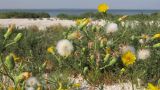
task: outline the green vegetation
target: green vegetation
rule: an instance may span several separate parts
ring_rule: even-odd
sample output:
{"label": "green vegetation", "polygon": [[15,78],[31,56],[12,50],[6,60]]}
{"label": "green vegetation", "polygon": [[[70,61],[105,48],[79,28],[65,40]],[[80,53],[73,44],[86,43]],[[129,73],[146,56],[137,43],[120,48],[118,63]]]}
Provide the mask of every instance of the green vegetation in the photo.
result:
{"label": "green vegetation", "polygon": [[[103,15],[103,16],[102,18],[102,13],[97,13],[87,12],[89,13],[85,13],[80,15],[73,15],[61,14],[57,15],[58,18],[65,19],[69,19],[73,20],[78,19],[88,18],[89,17],[95,19],[104,19],[104,17],[108,19],[109,20],[117,20],[120,16],[124,16],[123,15],[119,15],[107,14]],[[160,18],[160,13],[153,13],[149,15],[147,14],[142,14],[144,13],[140,14],[134,15],[129,15],[128,18],[128,20],[140,20],[138,21],[147,20],[157,20],[157,18]]]}
{"label": "green vegetation", "polygon": [[[142,80],[144,85],[145,85],[149,82],[157,83],[159,79],[160,75],[160,66],[159,68],[160,60],[159,62],[160,58],[159,52],[160,54],[160,48],[152,49],[151,50],[151,57],[145,61],[141,60],[137,61],[134,65],[128,68],[126,68],[126,71],[121,74],[121,70],[124,66],[123,65],[120,61],[113,65],[101,70],[95,71],[94,72],[94,68],[97,66],[94,67],[87,62],[87,59],[89,59],[87,52],[85,52],[84,56],[80,58],[74,58],[74,56],[71,56],[67,58],[68,59],[64,58],[63,59],[60,66],[58,61],[52,55],[47,52],[47,48],[51,46],[52,46],[56,47],[57,41],[66,38],[66,34],[71,32],[75,29],[74,27],[70,28],[68,28],[60,26],[53,26],[46,29],[48,30],[42,31],[44,30],[40,31],[39,30],[34,28],[26,29],[21,29],[23,30],[16,29],[10,38],[12,39],[19,33],[23,33],[23,38],[19,41],[21,42],[15,44],[10,47],[6,48],[3,52],[4,56],[12,52],[19,56],[24,64],[24,66],[19,72],[27,71],[32,73],[33,76],[39,77],[40,82],[43,83],[44,77],[42,77],[42,74],[47,73],[49,74],[49,84],[54,87],[51,88],[57,89],[59,87],[59,83],[60,81],[63,86],[64,87],[68,87],[72,85],[66,77],[70,77],[73,75],[77,75],[82,74],[83,77],[92,85],[102,84],[103,83],[108,84],[112,84],[118,82],[125,82],[129,80],[134,81],[132,82],[136,83],[138,78]],[[111,47],[116,49],[117,50],[119,49],[116,47],[123,43],[128,43],[126,44],[134,45],[135,48],[141,48],[140,45],[137,40],[133,40],[132,36],[141,36],[142,34],[146,34],[151,36],[157,33],[159,33],[160,28],[155,25],[147,26],[142,21],[140,25],[134,28],[125,28],[120,25],[119,26],[119,30],[113,34],[112,33],[112,37],[108,37],[107,39],[111,39],[115,40],[119,38],[117,42]],[[42,66],[46,60],[49,60],[51,64],[52,63],[53,63],[53,67],[49,68],[45,69],[47,68],[41,69]],[[0,31],[0,42],[3,42],[4,38],[3,36],[6,32],[6,28],[2,28]],[[93,36],[99,32],[104,33],[105,28],[101,27],[98,31],[91,31],[87,32],[90,33],[94,34],[90,36]],[[159,42],[159,39],[148,44],[152,45]],[[79,64],[79,60],[83,59],[82,65],[80,67]],[[79,50],[77,46],[76,45],[78,42],[74,41],[72,42],[75,42],[75,47]],[[0,50],[4,49],[3,48],[1,43],[0,46]],[[9,40],[5,43],[9,43],[13,40]],[[88,30],[92,30],[89,27]],[[106,36],[103,33],[102,36]],[[20,65],[20,62],[16,64]],[[126,30],[125,34],[124,30]],[[86,71],[83,70],[86,69]],[[41,84],[44,85],[46,84]]]}
{"label": "green vegetation", "polygon": [[51,16],[47,13],[37,13],[23,12],[0,12],[0,17],[1,19],[12,18],[48,18]]}

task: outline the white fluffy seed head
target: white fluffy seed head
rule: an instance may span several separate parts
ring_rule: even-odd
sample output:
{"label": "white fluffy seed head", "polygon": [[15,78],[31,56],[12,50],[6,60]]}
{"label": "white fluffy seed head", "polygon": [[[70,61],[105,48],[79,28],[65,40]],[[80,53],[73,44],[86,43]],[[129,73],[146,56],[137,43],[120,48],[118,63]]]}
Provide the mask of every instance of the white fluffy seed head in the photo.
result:
{"label": "white fluffy seed head", "polygon": [[130,51],[135,54],[135,48],[133,46],[125,45],[121,47],[120,50],[121,54],[123,54],[127,52],[128,51]]}
{"label": "white fluffy seed head", "polygon": [[69,56],[72,52],[74,49],[72,44],[69,40],[63,39],[65,40],[61,40],[57,43],[57,47],[56,48],[58,52],[61,56]]}
{"label": "white fluffy seed head", "polygon": [[37,78],[33,77],[30,77],[30,78],[26,80],[26,86],[33,87],[38,85],[39,84],[39,80],[38,82]]}
{"label": "white fluffy seed head", "polygon": [[112,33],[118,31],[118,25],[115,23],[111,23],[107,25],[106,28],[106,33]]}
{"label": "white fluffy seed head", "polygon": [[149,58],[150,56],[150,50],[148,49],[142,49],[138,51],[138,56],[137,54],[138,58],[139,59],[144,60]]}

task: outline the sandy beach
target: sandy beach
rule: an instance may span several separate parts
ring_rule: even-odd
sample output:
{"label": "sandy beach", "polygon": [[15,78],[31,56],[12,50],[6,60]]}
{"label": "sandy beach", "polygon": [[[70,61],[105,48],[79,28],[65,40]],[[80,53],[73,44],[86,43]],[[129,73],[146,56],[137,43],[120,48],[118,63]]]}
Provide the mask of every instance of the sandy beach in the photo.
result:
{"label": "sandy beach", "polygon": [[30,26],[36,26],[41,30],[42,29],[46,29],[44,28],[48,27],[52,25],[56,25],[69,26],[75,25],[75,22],[71,20],[61,20],[54,18],[50,18],[36,19],[29,19],[25,18],[27,19],[0,19],[0,25],[3,27],[7,27],[11,24],[15,24],[17,26],[15,27],[22,28],[26,28]]}
{"label": "sandy beach", "polygon": [[[75,25],[75,21],[71,20],[64,20],[56,18],[49,18],[35,19],[31,19],[25,18],[23,19],[0,19],[0,26],[5,27],[7,27],[11,24],[15,24],[17,28],[21,29],[22,28],[26,28],[30,26],[36,26],[41,30],[47,29],[45,28],[53,25],[61,25],[67,27],[73,26]],[[98,24],[99,24],[103,26],[104,25],[104,21],[94,21],[91,23]]]}
{"label": "sandy beach", "polygon": [[[23,28],[27,28],[31,26],[36,26],[40,29],[38,30],[45,30],[47,27],[59,25],[66,27],[74,26],[76,24],[74,20],[60,19],[54,17],[52,18],[46,18],[38,19],[40,18],[34,19],[25,18],[19,19],[0,19],[0,26],[3,27],[7,27],[11,24],[15,24],[17,28],[21,29]],[[129,27],[134,28],[140,24],[140,22],[138,21],[124,21],[126,22],[121,22],[121,25],[125,27],[128,27],[131,26]],[[96,20],[91,22],[93,23],[91,24],[101,25],[99,26],[103,26],[107,23],[103,20]],[[160,22],[158,21],[146,21],[145,24],[148,25],[157,24],[158,27],[160,27]],[[107,21],[108,23],[111,21]]]}

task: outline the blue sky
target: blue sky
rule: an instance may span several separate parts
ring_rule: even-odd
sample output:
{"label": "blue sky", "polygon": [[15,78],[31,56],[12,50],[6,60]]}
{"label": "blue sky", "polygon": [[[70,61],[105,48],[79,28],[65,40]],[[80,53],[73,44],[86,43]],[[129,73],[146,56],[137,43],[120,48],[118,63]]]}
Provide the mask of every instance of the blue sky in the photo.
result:
{"label": "blue sky", "polygon": [[96,9],[98,4],[105,2],[109,5],[111,9],[160,9],[160,0],[0,0],[0,9],[62,9],[60,8],[75,9],[79,8],[82,9]]}

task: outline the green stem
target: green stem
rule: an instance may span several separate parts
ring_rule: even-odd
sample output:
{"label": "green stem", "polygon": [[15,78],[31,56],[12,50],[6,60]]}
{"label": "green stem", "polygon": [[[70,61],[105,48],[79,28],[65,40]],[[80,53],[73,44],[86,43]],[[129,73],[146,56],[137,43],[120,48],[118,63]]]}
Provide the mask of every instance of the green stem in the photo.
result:
{"label": "green stem", "polygon": [[121,36],[113,42],[113,44],[123,37],[127,30],[125,30],[122,34],[122,36]]}
{"label": "green stem", "polygon": [[5,48],[11,45],[16,43],[17,42],[12,42],[6,45],[5,44]]}
{"label": "green stem", "polygon": [[4,46],[6,42],[6,38],[3,42],[3,44]]}
{"label": "green stem", "polygon": [[62,64],[60,59],[54,54],[53,55],[52,53],[53,57],[54,55],[57,60],[59,64],[60,67]]}
{"label": "green stem", "polygon": [[134,90],[133,78],[133,68],[130,69],[132,69],[131,72],[132,73],[131,77],[132,89],[133,90]]}

